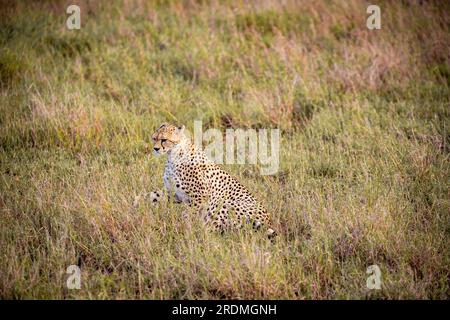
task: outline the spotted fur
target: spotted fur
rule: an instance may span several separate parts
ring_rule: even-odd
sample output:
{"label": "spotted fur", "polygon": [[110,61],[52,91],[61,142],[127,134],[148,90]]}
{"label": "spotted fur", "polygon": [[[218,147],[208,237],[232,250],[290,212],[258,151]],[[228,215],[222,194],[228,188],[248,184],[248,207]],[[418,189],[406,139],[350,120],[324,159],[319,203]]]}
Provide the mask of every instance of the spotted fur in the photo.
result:
{"label": "spotted fur", "polygon": [[[184,126],[178,127],[168,124],[162,124],[152,136],[155,154],[167,154],[168,158],[163,177],[164,185],[170,200],[172,194],[176,202],[185,203],[197,213],[201,215],[208,226],[212,226],[216,230],[223,231],[233,228],[239,228],[248,222],[256,229],[264,228],[271,239],[275,235],[275,231],[271,228],[269,216],[266,210],[245,187],[209,159],[205,153],[191,143],[184,133]],[[153,202],[158,202],[161,197],[161,191],[152,192],[151,198]]]}

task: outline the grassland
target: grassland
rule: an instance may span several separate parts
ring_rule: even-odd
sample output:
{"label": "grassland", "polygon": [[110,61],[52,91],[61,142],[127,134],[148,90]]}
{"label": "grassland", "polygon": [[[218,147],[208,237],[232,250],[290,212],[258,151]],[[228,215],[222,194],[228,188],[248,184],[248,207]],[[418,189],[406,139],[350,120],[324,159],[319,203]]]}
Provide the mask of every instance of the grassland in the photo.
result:
{"label": "grassland", "polygon": [[[265,1],[255,2],[214,1],[150,2],[125,0],[121,1],[69,1],[81,5],[81,30],[68,30],[65,26],[67,1],[1,1],[0,19],[0,297],[6,299],[40,298],[61,299],[279,298],[294,299],[448,299],[450,294],[450,194],[449,186],[450,64],[450,6],[441,1],[380,1],[382,30],[366,29],[366,1]],[[280,235],[273,246],[261,235],[246,231],[224,235],[208,233],[198,221],[182,221],[182,207],[169,203],[155,208],[145,199],[135,202],[137,196],[162,186],[164,159],[151,156],[150,134],[162,121],[181,123],[192,129],[193,120],[202,120],[205,128],[281,128],[282,135],[279,173],[263,177],[256,166],[229,165],[225,168],[253,190],[271,212]],[[376,263],[382,271],[382,290],[366,289],[366,268]],[[82,273],[81,290],[66,289],[66,267],[79,264]]]}

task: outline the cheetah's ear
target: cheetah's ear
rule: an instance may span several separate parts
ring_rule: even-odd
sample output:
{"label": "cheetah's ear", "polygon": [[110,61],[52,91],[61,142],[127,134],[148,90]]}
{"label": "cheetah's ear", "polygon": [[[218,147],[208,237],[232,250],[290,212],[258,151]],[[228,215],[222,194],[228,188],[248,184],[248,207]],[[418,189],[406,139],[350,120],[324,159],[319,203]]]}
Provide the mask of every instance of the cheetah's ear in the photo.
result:
{"label": "cheetah's ear", "polygon": [[179,133],[183,133],[185,128],[185,125],[182,125],[178,127],[178,129]]}
{"label": "cheetah's ear", "polygon": [[167,126],[168,125],[165,121],[164,123],[162,123],[158,129],[160,129]]}

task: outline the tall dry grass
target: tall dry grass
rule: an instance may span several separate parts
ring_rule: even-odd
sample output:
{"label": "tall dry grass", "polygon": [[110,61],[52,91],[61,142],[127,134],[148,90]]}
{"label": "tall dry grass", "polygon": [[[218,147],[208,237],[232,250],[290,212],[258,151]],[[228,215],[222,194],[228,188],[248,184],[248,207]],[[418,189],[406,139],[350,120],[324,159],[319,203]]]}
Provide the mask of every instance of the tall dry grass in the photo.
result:
{"label": "tall dry grass", "polygon": [[[81,1],[82,29],[70,32],[65,26],[67,1],[1,1],[0,17],[0,297],[8,299],[35,298],[130,299],[151,298],[285,298],[289,299],[386,298],[448,299],[449,293],[449,73],[449,7],[445,2],[425,1],[381,2],[382,30],[366,29],[366,1],[125,1]],[[280,236],[273,246],[261,235],[245,231],[222,235],[207,233],[197,220],[185,221],[181,218],[182,207],[169,203],[154,207],[140,195],[162,186],[163,159],[152,157],[149,138],[156,126],[165,121],[183,123],[192,128],[193,120],[203,120],[205,127],[281,128],[282,136],[279,173],[263,177],[253,165],[225,167],[252,190],[273,214]],[[65,269],[74,263],[82,269],[82,290],[67,290]],[[377,264],[382,270],[382,290],[366,289],[367,266]]]}

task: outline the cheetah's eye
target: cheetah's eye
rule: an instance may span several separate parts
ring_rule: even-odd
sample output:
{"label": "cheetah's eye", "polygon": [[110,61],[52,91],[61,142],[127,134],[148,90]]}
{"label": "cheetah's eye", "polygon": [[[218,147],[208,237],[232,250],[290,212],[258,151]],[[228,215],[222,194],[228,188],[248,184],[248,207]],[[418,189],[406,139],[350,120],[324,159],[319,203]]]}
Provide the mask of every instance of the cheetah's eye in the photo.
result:
{"label": "cheetah's eye", "polygon": [[163,143],[167,141],[167,139],[161,139],[162,144]]}

